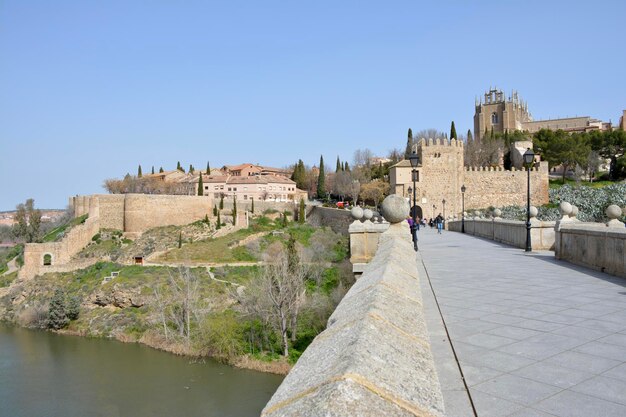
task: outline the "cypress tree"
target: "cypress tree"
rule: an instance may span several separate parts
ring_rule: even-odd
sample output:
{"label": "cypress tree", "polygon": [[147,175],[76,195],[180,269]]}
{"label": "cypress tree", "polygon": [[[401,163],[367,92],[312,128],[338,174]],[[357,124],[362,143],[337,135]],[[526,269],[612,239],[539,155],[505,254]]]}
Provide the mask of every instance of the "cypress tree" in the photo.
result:
{"label": "cypress tree", "polygon": [[412,130],[410,127],[408,130],[407,138],[407,142],[405,150],[405,159],[408,159],[412,152],[413,144],[413,137]]}
{"label": "cypress tree", "polygon": [[450,139],[457,139],[457,134],[454,121],[451,122],[450,135]]}
{"label": "cypress tree", "polygon": [[182,171],[182,167],[181,166],[180,161],[177,162],[177,168],[175,169]]}
{"label": "cypress tree", "polygon": [[296,181],[299,165],[298,167],[298,162],[297,161],[294,165],[294,168],[292,174],[290,178],[292,181]]}
{"label": "cypress tree", "polygon": [[236,198],[237,197],[233,196],[233,207],[232,211],[233,221],[233,225],[237,224],[236,223],[237,213],[237,209]]}
{"label": "cypress tree", "polygon": [[346,160],[344,169],[346,172],[350,172],[350,168],[347,161]]}
{"label": "cypress tree", "polygon": [[303,161],[299,158],[298,165],[299,177],[299,181],[296,181],[296,187],[302,189],[306,188],[306,170]]}
{"label": "cypress tree", "polygon": [[220,213],[218,210],[217,217],[217,224],[216,228],[219,229],[221,229],[221,218]]}
{"label": "cypress tree", "polygon": [[345,164],[346,163],[342,162],[341,169],[342,172],[345,171]]}
{"label": "cypress tree", "polygon": [[303,197],[302,199],[301,197],[299,207],[298,221],[301,225],[302,224],[305,222],[305,205]]}
{"label": "cypress tree", "polygon": [[152,167],[151,172],[151,174],[155,174],[155,170],[153,165]]}
{"label": "cypress tree", "polygon": [[179,232],[178,247],[178,248],[182,248],[182,232]]}
{"label": "cypress tree", "polygon": [[209,160],[208,162],[207,160],[206,175],[210,175],[210,170],[211,172],[210,165]]}
{"label": "cypress tree", "polygon": [[49,328],[57,330],[66,327],[69,323],[69,319],[67,316],[65,299],[65,295],[63,291],[59,288],[57,288],[51,300],[49,305],[48,320],[47,324]]}
{"label": "cypress tree", "polygon": [[160,167],[159,172],[159,173],[163,173],[164,171],[163,167]]}
{"label": "cypress tree", "polygon": [[219,210],[220,209],[221,211],[224,207],[224,195],[223,192],[220,196]]}
{"label": "cypress tree", "polygon": [[198,196],[203,196],[204,194],[204,188],[203,184],[202,173],[200,173],[198,183],[198,188],[197,192]]}
{"label": "cypress tree", "polygon": [[319,174],[318,178],[317,189],[317,194],[318,198],[325,198],[326,194],[325,187],[325,176],[324,165],[323,156],[320,156]]}
{"label": "cypress tree", "polygon": [[192,174],[194,173],[194,168],[192,164],[190,164],[189,169],[189,171],[188,172]]}
{"label": "cypress tree", "polygon": [[336,167],[336,172],[342,171],[342,165],[340,161],[339,156],[337,156]]}
{"label": "cypress tree", "polygon": [[213,215],[216,216],[218,215],[218,210],[216,205],[214,205],[213,211]]}
{"label": "cypress tree", "polygon": [[138,172],[137,177],[140,178],[142,177],[142,169],[140,163],[138,167]]}
{"label": "cypress tree", "polygon": [[473,137],[472,133],[470,129],[468,129],[467,134],[467,142],[473,141]]}
{"label": "cypress tree", "polygon": [[209,222],[208,215],[209,214],[205,214],[204,223],[206,224],[210,224]]}
{"label": "cypress tree", "polygon": [[490,132],[490,139],[493,140],[494,138],[494,132],[493,127],[492,125]]}
{"label": "cypress tree", "polygon": [[252,196],[251,201],[252,199],[251,206],[251,212],[254,213],[254,199]]}

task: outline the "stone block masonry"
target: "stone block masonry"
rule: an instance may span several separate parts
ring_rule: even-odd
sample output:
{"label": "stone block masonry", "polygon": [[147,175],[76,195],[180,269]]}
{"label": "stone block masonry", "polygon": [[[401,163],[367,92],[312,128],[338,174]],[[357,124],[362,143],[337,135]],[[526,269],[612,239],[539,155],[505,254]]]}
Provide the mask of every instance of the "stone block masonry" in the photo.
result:
{"label": "stone block masonry", "polygon": [[378,251],[362,276],[347,293],[329,320],[327,329],[314,339],[262,412],[264,417],[293,416],[328,417],[341,416],[444,416],[442,395],[430,347],[430,342],[422,309],[422,300],[417,273],[417,261],[405,222],[391,225],[381,236]]}

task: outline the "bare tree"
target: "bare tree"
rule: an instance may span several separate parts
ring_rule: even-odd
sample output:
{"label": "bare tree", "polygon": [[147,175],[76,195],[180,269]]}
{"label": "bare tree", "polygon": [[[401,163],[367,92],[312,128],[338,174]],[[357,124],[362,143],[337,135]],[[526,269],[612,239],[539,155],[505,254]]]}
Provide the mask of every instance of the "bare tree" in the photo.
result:
{"label": "bare tree", "polygon": [[371,163],[371,159],[373,158],[373,154],[371,150],[367,148],[363,149],[359,149],[355,150],[353,158],[353,164],[354,168],[361,167],[370,167]]}
{"label": "bare tree", "polygon": [[279,334],[285,358],[289,355],[289,331],[295,337],[298,316],[300,309],[304,302],[306,293],[305,280],[307,273],[306,266],[292,258],[291,261],[282,244],[268,248],[268,256],[269,262],[261,271],[259,276],[250,283],[242,297],[238,297],[244,312],[249,315],[260,319],[276,330]]}

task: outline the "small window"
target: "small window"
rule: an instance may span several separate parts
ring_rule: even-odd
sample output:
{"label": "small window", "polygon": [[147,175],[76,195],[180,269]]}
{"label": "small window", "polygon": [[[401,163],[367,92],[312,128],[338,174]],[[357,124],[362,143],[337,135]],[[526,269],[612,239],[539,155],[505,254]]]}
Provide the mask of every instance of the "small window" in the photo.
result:
{"label": "small window", "polygon": [[498,117],[497,113],[493,112],[495,113],[492,113],[491,118],[491,123],[494,124],[498,124]]}
{"label": "small window", "polygon": [[233,191],[237,191],[237,188],[235,187],[234,186]]}
{"label": "small window", "polygon": [[228,191],[232,191],[231,187],[228,187]]}
{"label": "small window", "polygon": [[48,266],[52,265],[52,255],[50,254],[45,254],[43,258],[43,264],[44,266]]}
{"label": "small window", "polygon": [[210,188],[207,186],[205,186],[204,189],[207,190]]}
{"label": "small window", "polygon": [[247,200],[248,199],[247,195],[242,196],[244,197],[244,200]]}

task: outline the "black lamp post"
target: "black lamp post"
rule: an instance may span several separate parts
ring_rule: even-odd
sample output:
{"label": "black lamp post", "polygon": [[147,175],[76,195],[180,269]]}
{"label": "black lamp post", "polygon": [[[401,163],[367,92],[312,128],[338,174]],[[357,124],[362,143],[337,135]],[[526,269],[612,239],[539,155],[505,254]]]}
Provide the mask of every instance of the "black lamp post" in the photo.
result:
{"label": "black lamp post", "polygon": [[414,247],[414,251],[418,251],[417,240],[417,220],[416,216],[417,212],[416,207],[416,183],[419,179],[419,174],[416,168],[419,163],[419,158],[415,150],[408,158],[410,162],[412,168],[413,196],[413,204],[411,212],[413,223],[411,228]]}
{"label": "black lamp post", "polygon": [[464,220],[464,211],[465,213],[464,206],[464,194],[466,190],[466,188],[464,184],[463,184],[461,188],[462,198],[462,223],[461,232],[464,233],[465,233]]}
{"label": "black lamp post", "polygon": [[526,245],[525,252],[532,252],[531,239],[531,234],[530,211],[530,171],[532,167],[534,160],[534,154],[530,147],[523,155],[523,162],[527,169],[527,218],[526,227],[527,231],[526,238]]}

